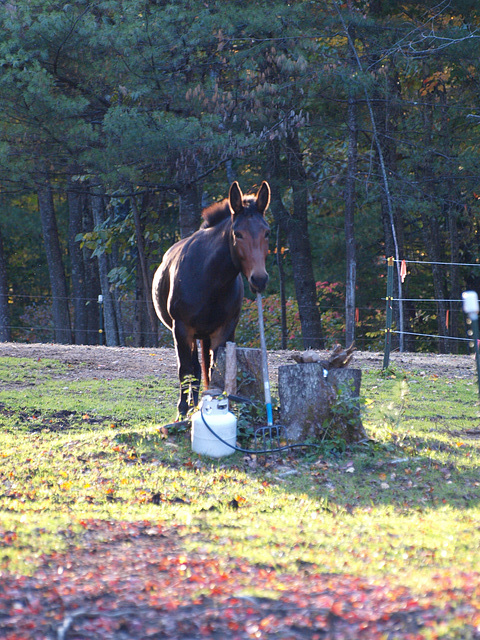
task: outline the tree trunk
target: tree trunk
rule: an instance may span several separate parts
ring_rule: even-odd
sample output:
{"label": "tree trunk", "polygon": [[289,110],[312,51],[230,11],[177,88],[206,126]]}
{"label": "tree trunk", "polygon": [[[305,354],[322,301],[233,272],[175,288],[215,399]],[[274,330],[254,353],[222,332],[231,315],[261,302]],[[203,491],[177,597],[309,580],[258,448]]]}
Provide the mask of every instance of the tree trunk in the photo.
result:
{"label": "tree trunk", "polygon": [[[404,224],[401,209],[397,204],[396,198],[391,196],[396,190],[394,183],[394,178],[397,174],[397,149],[395,135],[395,127],[398,120],[398,108],[391,105],[396,101],[385,100],[383,95],[377,92],[372,103],[372,109],[373,119],[372,124],[377,141],[375,148],[379,171],[380,203],[385,246],[385,258],[393,256],[401,260],[404,256]],[[409,286],[402,287],[398,276],[400,265],[396,262],[393,297],[400,301],[394,304],[394,317],[397,328],[402,332],[398,337],[394,333],[394,338],[401,351],[405,350],[409,351],[414,349],[413,337],[404,335],[403,331],[408,331],[408,326],[403,312],[404,302],[398,299],[405,297],[405,289]],[[398,75],[395,68],[388,68],[386,81],[391,95],[398,94],[399,88]]]}
{"label": "tree trunk", "polygon": [[7,265],[4,252],[3,238],[0,231],[0,342],[7,342],[11,340],[10,319],[9,315],[8,298]]}
{"label": "tree trunk", "polygon": [[[281,165],[279,141],[271,141],[268,147],[268,161],[266,171],[271,189],[271,203],[270,208],[282,235],[285,234],[288,242],[290,259],[292,266],[292,274],[299,311],[304,348],[324,348],[324,342],[322,334],[320,315],[317,305],[315,281],[313,271],[307,221],[306,190],[306,179],[303,168],[297,167],[296,174],[304,174],[303,193],[299,193],[302,185],[296,180],[296,208],[292,217],[284,205],[281,195],[282,191],[288,183],[288,168]],[[295,163],[292,157],[290,164]],[[301,161],[301,157],[296,160]]]}
{"label": "tree trunk", "polygon": [[354,222],[355,202],[355,188],[357,164],[357,141],[358,137],[357,122],[357,104],[354,97],[350,96],[348,100],[348,113],[347,117],[348,131],[348,153],[347,176],[345,194],[345,232],[346,254],[346,320],[345,339],[347,347],[355,341],[355,315],[356,275],[356,248]]}
{"label": "tree trunk", "polygon": [[83,216],[84,196],[79,185],[74,183],[69,178],[68,187],[69,229],[69,249],[71,265],[71,276],[74,314],[74,338],[75,344],[86,344],[88,340],[87,335],[88,312],[87,299],[86,276],[82,250],[80,247],[80,242],[76,240],[76,237],[83,232]]}
{"label": "tree trunk", "polygon": [[[461,299],[461,292],[458,263],[460,262],[459,234],[458,229],[458,218],[457,211],[451,206],[449,213],[450,254],[450,259],[452,263],[450,270],[450,291],[449,316],[449,325],[447,329],[452,337],[458,337],[459,333],[459,319],[458,304],[452,301]],[[449,352],[458,354],[459,350],[459,341],[450,339]]]}
{"label": "tree trunk", "polygon": [[[136,276],[135,296],[133,318],[133,347],[155,346],[157,343],[157,330],[152,337],[150,324],[146,310],[146,303],[143,278],[141,272],[141,267],[138,255],[137,254]],[[151,288],[146,294],[151,297]]]}
{"label": "tree trunk", "polygon": [[[138,209],[135,196],[133,196],[131,202],[134,218],[138,255],[138,260],[140,267],[143,284],[143,297],[145,301],[146,311],[148,317],[150,328],[150,336],[155,337],[157,333],[157,325],[158,321],[154,309],[151,293],[152,283],[152,279],[148,270],[143,233],[143,228],[141,222],[141,218]],[[147,340],[147,344],[154,346],[151,340]]]}
{"label": "tree trunk", "polygon": [[[118,337],[118,344],[121,346],[125,346],[125,334],[121,301],[119,296],[117,293],[115,285],[110,285],[110,290],[114,306]],[[118,269],[120,265],[118,246],[118,243],[113,243],[111,254],[107,258],[109,269]]]}
{"label": "tree trunk", "polygon": [[[108,278],[109,267],[107,254],[104,252],[98,256],[98,262],[101,292],[103,297],[104,323],[105,338],[107,346],[119,346],[119,340],[115,309],[115,307]],[[105,216],[104,213],[104,201],[103,190],[98,186],[93,186],[90,199],[93,217],[94,225],[99,228],[103,225]]]}
{"label": "tree trunk", "polygon": [[439,353],[447,353],[447,340],[441,336],[446,335],[446,310],[444,278],[441,266],[435,263],[443,261],[438,234],[439,223],[437,217],[426,213],[422,210],[421,214],[422,226],[422,233],[429,262],[432,262],[432,270],[434,293],[437,309],[437,323],[439,334]]}
{"label": "tree trunk", "polygon": [[[98,297],[101,293],[101,289],[99,277],[98,261],[92,258],[92,251],[88,248],[84,246],[82,250],[82,254],[85,276],[86,293],[87,303],[87,327],[86,331],[87,335],[87,344],[98,345],[103,337],[99,335],[100,323],[100,306],[98,303]],[[91,231],[94,227],[93,216],[88,198],[86,198],[83,213],[83,222],[82,226],[85,231]]]}
{"label": "tree trunk", "polygon": [[283,350],[287,349],[287,343],[288,333],[286,309],[286,300],[285,277],[283,262],[282,246],[280,230],[280,224],[277,224],[276,245],[276,256],[279,279],[281,313],[281,347]]}
{"label": "tree trunk", "polygon": [[52,294],[54,331],[54,338],[57,343],[72,344],[72,336],[68,303],[67,285],[55,214],[52,189],[48,177],[40,176],[37,179],[37,195],[48,268]]}
{"label": "tree trunk", "polygon": [[282,314],[282,349],[287,349],[287,340],[288,330],[286,314],[286,309],[285,276],[283,265],[283,256],[280,255],[281,245],[280,239],[284,237],[288,245],[288,238],[286,238],[286,231],[289,215],[284,205],[281,197],[282,181],[281,177],[280,156],[278,148],[278,143],[275,141],[270,144],[268,158],[267,174],[271,190],[271,196],[270,209],[277,225],[277,264],[279,272],[280,291]]}
{"label": "tree trunk", "polygon": [[[454,180],[448,179],[446,186],[442,191],[445,213],[448,224],[448,236],[450,248],[450,260],[452,264],[449,269],[449,311],[446,329],[449,335],[455,338],[459,337],[459,324],[460,314],[457,304],[452,300],[459,300],[461,296],[460,275],[458,263],[461,263],[460,247],[459,224],[462,209],[459,203],[462,201],[462,196]],[[452,146],[452,137],[450,133],[450,121],[448,105],[448,95],[447,88],[443,85],[443,91],[440,91],[440,99],[442,106],[442,134],[443,146],[446,157],[455,157],[455,152]],[[447,352],[458,354],[459,350],[459,340],[447,340]],[[463,224],[461,227],[463,232]]]}
{"label": "tree trunk", "polygon": [[201,200],[197,182],[190,182],[182,185],[179,194],[179,221],[181,238],[187,237],[199,229],[200,223]]}
{"label": "tree trunk", "polygon": [[[432,271],[434,290],[437,308],[437,321],[439,336],[439,353],[447,353],[447,340],[441,336],[446,335],[446,302],[444,273],[441,266],[436,263],[445,261],[441,249],[442,243],[440,236],[440,224],[437,216],[433,209],[436,205],[432,198],[430,211],[426,211],[422,206],[420,214],[422,225],[422,233],[429,262],[432,262]],[[431,147],[433,136],[433,115],[434,105],[430,102],[433,97],[429,96],[424,98],[425,102],[423,113],[423,120],[426,143],[428,147],[425,151],[425,157],[423,165],[419,167],[419,173],[423,180],[427,180],[430,189],[435,188],[434,171],[432,164],[432,154],[427,152]]]}
{"label": "tree trunk", "polygon": [[297,131],[291,131],[287,137],[287,151],[289,175],[293,193],[293,214],[288,218],[287,233],[291,255],[294,282],[302,332],[303,344],[305,349],[309,348],[324,349],[320,314],[317,304],[316,286],[313,269],[311,250],[308,228],[307,183]]}

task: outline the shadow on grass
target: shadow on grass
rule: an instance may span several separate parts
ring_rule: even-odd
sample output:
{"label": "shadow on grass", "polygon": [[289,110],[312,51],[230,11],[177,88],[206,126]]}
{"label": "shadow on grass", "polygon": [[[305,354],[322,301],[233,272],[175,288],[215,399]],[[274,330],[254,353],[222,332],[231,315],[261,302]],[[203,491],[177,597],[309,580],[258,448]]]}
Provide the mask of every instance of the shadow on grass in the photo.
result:
{"label": "shadow on grass", "polygon": [[[116,434],[115,441],[136,451],[137,464],[148,463],[155,459],[159,465],[172,470],[183,469],[197,475],[207,472],[234,471],[244,473],[253,481],[262,482],[301,499],[306,496],[319,504],[319,509],[326,507],[347,510],[382,505],[391,507],[402,512],[445,505],[460,509],[472,508],[480,503],[480,488],[475,464],[468,465],[468,452],[463,444],[449,444],[433,439],[411,438],[401,447],[371,441],[343,450],[294,449],[282,454],[260,455],[240,453],[218,458],[197,455],[191,450],[189,429],[166,437],[163,432],[149,433],[133,430]],[[185,501],[186,494],[183,489],[177,497]],[[175,494],[170,494],[169,501],[175,500]]]}

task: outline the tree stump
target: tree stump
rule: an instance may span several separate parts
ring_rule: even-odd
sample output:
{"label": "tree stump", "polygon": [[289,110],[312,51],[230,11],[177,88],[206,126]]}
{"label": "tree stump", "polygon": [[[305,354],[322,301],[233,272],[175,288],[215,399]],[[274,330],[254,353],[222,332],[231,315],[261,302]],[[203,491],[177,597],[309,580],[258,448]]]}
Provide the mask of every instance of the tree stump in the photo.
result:
{"label": "tree stump", "polygon": [[321,363],[305,363],[278,367],[278,387],[281,411],[281,423],[287,428],[289,440],[296,443],[312,440],[319,441],[337,439],[342,439],[348,444],[360,441],[367,438],[360,416],[359,398],[361,379],[361,369],[340,368],[327,371]]}
{"label": "tree stump", "polygon": [[[264,392],[261,354],[260,349],[244,348],[236,347],[236,368],[237,366],[236,380],[237,394],[246,397],[255,402],[264,402]],[[226,379],[226,349],[222,347],[218,349],[216,363],[212,371],[211,380],[211,386],[224,390]],[[231,377],[227,374],[227,378]]]}

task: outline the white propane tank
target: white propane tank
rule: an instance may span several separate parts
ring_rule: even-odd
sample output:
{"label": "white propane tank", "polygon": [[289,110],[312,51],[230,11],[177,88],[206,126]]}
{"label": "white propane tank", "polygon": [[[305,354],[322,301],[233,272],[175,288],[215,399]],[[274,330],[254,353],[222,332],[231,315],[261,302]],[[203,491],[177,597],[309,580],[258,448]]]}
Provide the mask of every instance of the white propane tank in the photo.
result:
{"label": "white propane tank", "polygon": [[[228,399],[224,396],[214,396],[207,393],[202,397],[198,410],[192,415],[192,426],[191,435],[192,449],[197,453],[207,455],[213,457],[221,457],[234,453],[234,449],[229,445],[236,446],[236,430],[237,422],[236,418],[229,410]],[[214,432],[213,434],[207,427],[202,417],[202,411],[208,425]],[[214,433],[218,435],[226,444],[217,438]]]}

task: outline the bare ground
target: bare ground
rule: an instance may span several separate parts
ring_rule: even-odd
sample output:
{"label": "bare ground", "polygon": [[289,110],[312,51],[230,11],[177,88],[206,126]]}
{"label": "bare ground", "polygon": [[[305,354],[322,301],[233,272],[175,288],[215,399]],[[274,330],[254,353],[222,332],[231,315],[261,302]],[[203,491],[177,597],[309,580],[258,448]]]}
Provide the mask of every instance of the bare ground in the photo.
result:
{"label": "bare ground", "polygon": [[[73,366],[64,374],[67,378],[141,378],[151,375],[176,379],[176,362],[174,350],[170,348],[145,348],[86,346],[50,344],[0,343],[0,357],[8,356],[13,357],[39,359],[54,359]],[[406,371],[415,371],[422,372],[426,375],[435,375],[451,378],[470,378],[476,374],[475,360],[472,356],[405,353],[391,353],[390,364],[397,372]],[[383,353],[357,351],[350,366],[367,371],[381,370],[383,363]],[[276,381],[278,366],[292,364],[291,351],[270,351],[268,355],[270,378]],[[326,356],[328,352],[318,352]]]}

